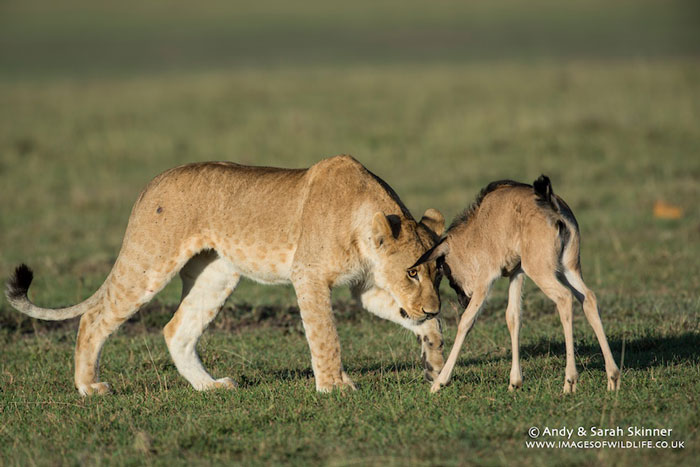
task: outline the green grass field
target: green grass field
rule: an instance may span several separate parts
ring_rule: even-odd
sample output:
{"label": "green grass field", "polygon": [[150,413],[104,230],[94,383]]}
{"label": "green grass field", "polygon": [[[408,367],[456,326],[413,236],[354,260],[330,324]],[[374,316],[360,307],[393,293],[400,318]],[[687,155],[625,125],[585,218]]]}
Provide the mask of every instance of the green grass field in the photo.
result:
{"label": "green grass field", "polygon": [[[505,322],[506,288],[500,281],[463,350],[451,385],[433,396],[423,378],[418,345],[411,334],[358,308],[343,288],[334,293],[344,366],[359,388],[355,393],[316,394],[309,355],[292,288],[242,283],[200,342],[201,359],[215,377],[231,376],[241,384],[239,390],[196,393],[176,371],[160,333],[179,297],[179,279],[106,342],[100,377],[113,385],[114,395],[81,399],[72,383],[72,355],[78,321],[53,324],[27,319],[0,299],[0,465],[108,464],[232,464],[429,465],[691,465],[700,453],[700,295],[700,31],[691,2],[589,2],[585,3],[445,2],[431,9],[418,2],[354,3],[341,11],[327,2],[262,4],[243,8],[217,2],[207,9],[181,3],[167,9],[142,2],[110,3],[102,10],[79,0],[54,6],[37,1],[5,2],[0,9],[0,276],[5,277],[22,261],[36,270],[31,299],[46,306],[70,305],[88,297],[106,277],[116,256],[132,203],[148,180],[165,169],[184,162],[225,159],[247,164],[304,167],[333,154],[350,153],[393,186],[416,216],[433,206],[452,219],[490,180],[508,178],[529,182],[544,172],[573,209],[581,225],[583,276],[596,292],[613,354],[622,368],[622,388],[617,394],[606,393],[603,360],[593,333],[577,306],[574,325],[580,383],[576,395],[563,395],[564,338],[554,305],[526,280],[522,337],[524,389],[509,394],[510,342]],[[683,441],[683,449],[536,449],[525,446],[530,428],[624,427],[673,428],[671,437],[605,439]],[[452,345],[459,313],[453,291],[441,284],[447,352]],[[682,208],[680,220],[656,219],[652,213],[656,200]]]}

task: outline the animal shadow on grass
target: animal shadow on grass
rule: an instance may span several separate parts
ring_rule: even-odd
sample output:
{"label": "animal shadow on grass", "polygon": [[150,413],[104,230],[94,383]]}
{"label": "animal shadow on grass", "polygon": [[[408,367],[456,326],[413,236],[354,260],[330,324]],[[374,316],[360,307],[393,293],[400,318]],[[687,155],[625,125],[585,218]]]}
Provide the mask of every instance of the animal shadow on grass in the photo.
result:
{"label": "animal shadow on grass", "polygon": [[[686,332],[678,335],[662,336],[649,335],[625,341],[624,361],[620,362],[623,342],[620,338],[612,338],[609,342],[617,363],[624,369],[643,369],[662,366],[671,363],[700,363],[700,332]],[[303,333],[297,307],[292,306],[254,306],[247,303],[224,307],[220,317],[209,327],[228,331],[252,327],[281,327],[287,332]],[[0,307],[0,328],[19,334],[41,334],[52,331],[77,330],[79,318],[55,322],[46,322],[30,319],[7,307]],[[127,334],[159,331],[171,319],[176,307],[155,301],[145,307],[122,327]],[[404,360],[391,363],[379,362],[345,368],[349,373],[362,374],[382,371],[386,373],[417,371],[421,367],[418,358],[408,357]],[[565,355],[564,341],[542,338],[537,342],[521,346],[522,361],[526,361],[542,356],[557,356],[563,359]],[[577,357],[591,357],[588,361],[586,368],[604,371],[604,363],[598,342],[592,339],[584,344],[575,343]],[[457,364],[463,368],[512,359],[509,351],[496,356],[486,357],[469,357],[468,341]],[[269,374],[280,380],[313,379],[313,372],[309,367],[274,370]],[[333,303],[337,321],[359,321],[358,306],[352,302]],[[455,381],[478,383],[481,379],[470,372],[459,372],[453,377]],[[242,387],[260,385],[261,381],[256,377],[248,378],[243,376],[239,382]]]}
{"label": "animal shadow on grass", "polygon": [[[700,333],[687,332],[676,336],[647,336],[631,340],[625,342],[625,353],[622,368],[638,370],[665,365],[669,363],[700,363]],[[398,361],[388,364],[381,362],[371,363],[356,367],[347,367],[347,372],[360,374],[379,372],[389,373],[415,371],[421,370],[419,359]],[[526,361],[545,356],[565,357],[565,346],[563,341],[551,341],[544,338],[533,344],[521,346],[522,361]],[[577,358],[591,357],[585,368],[606,371],[601,351],[597,342],[575,345]],[[511,359],[510,351],[503,355],[483,358],[477,357],[460,358],[457,363],[463,367],[477,366]],[[278,370],[271,373],[276,379],[291,380],[302,378],[313,378],[313,372],[309,369],[288,369]],[[462,372],[454,377],[455,381],[477,383],[482,380],[477,376]],[[609,342],[619,365],[623,343],[621,339],[614,339]],[[256,381],[249,381],[249,385],[258,385]]]}
{"label": "animal shadow on grass", "polygon": [[[625,354],[622,369],[631,369],[638,370],[662,366],[669,363],[700,363],[700,333],[687,332],[680,335],[659,337],[647,336],[625,342]],[[352,376],[356,376],[380,372],[387,374],[413,372],[423,381],[420,359],[416,358],[387,363],[378,361],[358,366],[348,366],[344,369]],[[522,361],[526,361],[545,356],[565,357],[565,346],[563,341],[555,341],[540,339],[537,343],[521,346]],[[605,365],[599,345],[595,342],[575,345],[577,360],[581,357],[592,357],[586,365],[587,369],[605,371]],[[314,375],[310,367],[304,368],[286,368],[274,370],[264,370],[265,376],[281,381],[309,380],[313,382]],[[490,357],[463,357],[458,360],[458,365],[464,368],[505,361],[510,362],[511,356],[508,352],[501,355]],[[470,372],[458,372],[451,380],[460,383],[479,384],[483,381],[481,377]],[[263,384],[263,379],[253,376],[240,375],[238,381],[241,388],[253,387]],[[622,346],[622,340],[614,339],[609,341],[618,365]],[[462,349],[465,354],[469,349]],[[356,380],[356,387],[360,387]]]}
{"label": "animal shadow on grass", "polygon": [[[396,372],[402,373],[416,370],[420,368],[420,361],[417,357],[415,361],[400,361],[389,364],[380,362],[358,366],[345,366],[345,371],[354,379],[360,376],[369,373],[382,372],[385,374],[392,374]],[[313,381],[314,375],[310,367],[304,368],[288,368],[273,370],[262,370],[266,378],[270,377],[275,380],[286,381],[304,380],[304,379]],[[241,375],[238,381],[240,387],[254,387],[264,383],[260,378]],[[358,389],[362,386],[355,380],[354,383]],[[422,381],[422,370],[420,376]]]}
{"label": "animal shadow on grass", "polygon": [[[641,369],[662,366],[668,363],[692,363],[697,364],[700,360],[700,333],[686,332],[680,335],[664,336],[647,336],[624,341],[624,361],[621,366],[628,369]],[[539,356],[550,355],[565,356],[565,347],[564,342],[554,342],[541,338],[538,342],[520,347],[524,360]],[[590,368],[604,370],[605,366],[600,347],[596,341],[591,343],[575,344],[576,357],[587,356],[594,357],[586,367]],[[618,364],[620,364],[623,341],[618,338],[608,341]]]}
{"label": "animal shadow on grass", "polygon": [[[685,363],[696,364],[700,363],[700,333],[692,332],[686,332],[682,334],[669,336],[646,336],[630,340],[624,342],[625,351],[621,369],[642,370],[672,364],[680,364]],[[535,343],[521,346],[521,361],[526,362],[545,356],[556,356],[561,358],[563,363],[565,356],[565,345],[563,341],[554,341],[543,338]],[[575,349],[578,366],[581,370],[581,358],[586,357],[587,362],[584,368],[605,372],[605,365],[601,350],[596,340],[589,343],[575,343]],[[508,351],[497,356],[485,357],[470,357],[466,355],[459,359],[457,365],[462,368],[477,367],[488,363],[511,362],[511,355]],[[482,381],[482,377],[472,372],[462,372],[454,375],[451,382],[478,384]],[[618,338],[609,340],[616,362],[620,365],[623,341]],[[527,362],[522,370],[527,371]],[[462,352],[466,354],[469,350],[465,348]],[[409,363],[408,369],[412,368]]]}
{"label": "animal shadow on grass", "polygon": [[[308,368],[289,368],[273,370],[260,370],[265,377],[265,379],[270,378],[276,381],[290,382],[300,380],[309,380],[313,382],[314,375],[312,370],[309,366]],[[255,387],[265,383],[262,378],[252,375],[241,374],[236,380],[239,385],[242,389]]]}

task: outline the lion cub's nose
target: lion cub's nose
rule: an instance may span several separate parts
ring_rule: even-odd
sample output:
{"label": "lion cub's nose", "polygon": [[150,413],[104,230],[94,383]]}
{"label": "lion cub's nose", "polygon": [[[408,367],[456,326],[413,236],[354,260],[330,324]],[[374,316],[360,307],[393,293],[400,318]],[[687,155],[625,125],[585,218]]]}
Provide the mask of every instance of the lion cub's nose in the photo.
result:
{"label": "lion cub's nose", "polygon": [[427,319],[431,319],[436,317],[439,313],[439,309],[436,311],[428,311],[423,308],[422,310],[423,312],[427,317]]}

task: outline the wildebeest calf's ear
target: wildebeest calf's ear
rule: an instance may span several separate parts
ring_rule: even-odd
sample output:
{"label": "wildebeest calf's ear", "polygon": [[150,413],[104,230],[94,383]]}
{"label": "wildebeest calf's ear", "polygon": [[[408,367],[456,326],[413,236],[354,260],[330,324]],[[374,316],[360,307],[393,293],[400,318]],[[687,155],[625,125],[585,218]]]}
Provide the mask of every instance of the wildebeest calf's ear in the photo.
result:
{"label": "wildebeest calf's ear", "polygon": [[439,258],[444,256],[449,253],[449,245],[446,240],[446,238],[444,238],[430,249],[423,254],[416,262],[411,268],[414,268],[424,263],[437,260]]}
{"label": "wildebeest calf's ear", "polygon": [[419,222],[424,225],[432,231],[439,237],[444,233],[445,227],[445,219],[443,215],[437,210],[432,208],[428,208],[425,212],[423,216]]}

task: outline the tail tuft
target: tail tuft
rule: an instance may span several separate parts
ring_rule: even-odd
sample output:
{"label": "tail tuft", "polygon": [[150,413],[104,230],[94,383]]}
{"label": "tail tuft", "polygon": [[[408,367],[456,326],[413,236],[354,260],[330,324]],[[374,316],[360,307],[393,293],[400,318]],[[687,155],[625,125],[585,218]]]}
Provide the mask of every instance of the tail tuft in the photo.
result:
{"label": "tail tuft", "polygon": [[533,182],[533,188],[537,198],[537,204],[543,207],[553,208],[554,212],[560,213],[561,211],[559,204],[558,199],[554,194],[550,180],[546,175],[541,175],[538,179]]}
{"label": "tail tuft", "polygon": [[6,284],[6,294],[9,299],[17,300],[26,297],[30,285],[33,279],[33,271],[25,264],[20,264],[15,270],[13,275]]}
{"label": "tail tuft", "polygon": [[542,174],[538,179],[533,182],[533,187],[536,194],[546,202],[551,202],[551,198],[553,193],[551,184],[550,179],[546,175]]}

